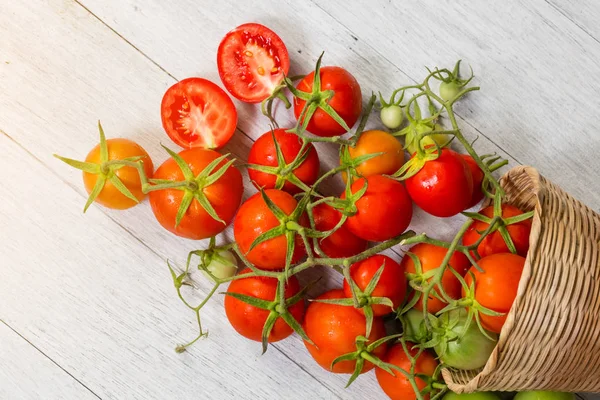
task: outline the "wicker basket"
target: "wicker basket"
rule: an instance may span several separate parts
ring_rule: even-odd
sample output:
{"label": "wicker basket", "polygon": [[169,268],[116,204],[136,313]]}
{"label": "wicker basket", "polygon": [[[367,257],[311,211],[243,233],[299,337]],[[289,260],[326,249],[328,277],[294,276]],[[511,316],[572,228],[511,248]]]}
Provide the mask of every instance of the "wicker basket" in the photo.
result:
{"label": "wicker basket", "polygon": [[517,295],[501,333],[499,342],[487,363],[482,369],[473,371],[443,370],[443,377],[451,390],[460,393],[487,391],[550,390],[572,392],[600,392],[600,215],[573,198],[557,186],[543,178],[533,167],[515,167],[500,180],[507,193],[507,202],[527,211],[535,209],[530,240],[530,247]]}

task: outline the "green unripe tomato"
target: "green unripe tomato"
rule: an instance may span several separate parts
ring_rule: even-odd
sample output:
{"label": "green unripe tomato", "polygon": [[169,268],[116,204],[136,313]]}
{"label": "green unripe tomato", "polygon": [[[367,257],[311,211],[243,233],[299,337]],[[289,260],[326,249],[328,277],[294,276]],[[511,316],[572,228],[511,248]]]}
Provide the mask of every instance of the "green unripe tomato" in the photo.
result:
{"label": "green unripe tomato", "polygon": [[[420,343],[425,342],[431,339],[431,335],[428,330],[424,322],[424,317],[423,312],[412,308],[400,317],[404,331],[404,338],[414,343]],[[428,313],[433,326],[435,322],[435,317]]]}
{"label": "green unripe tomato", "polygon": [[444,313],[438,319],[438,328],[435,336],[440,342],[433,348],[439,357],[440,361],[451,367],[459,369],[470,370],[481,368],[485,365],[496,345],[497,341],[497,336],[495,333],[487,332],[488,336],[495,340],[491,340],[482,333],[474,320],[470,322],[467,331],[463,332],[468,320],[468,312],[464,309],[458,309]]}
{"label": "green unripe tomato", "polygon": [[525,391],[523,392],[519,392],[514,398],[514,400],[574,400],[576,396],[572,393],[561,392],[545,391]]}
{"label": "green unripe tomato", "polygon": [[449,82],[442,81],[440,85],[439,90],[440,97],[446,101],[450,101],[456,98],[456,96],[460,93],[461,89],[457,83],[453,81]]}
{"label": "green unripe tomato", "polygon": [[[233,254],[233,253],[227,250],[219,250],[213,254],[211,259],[206,268],[212,275],[219,279],[225,279],[231,277],[235,275],[238,269],[237,260]],[[203,270],[206,276],[210,278],[210,276]]]}
{"label": "green unripe tomato", "polygon": [[396,105],[390,105],[382,108],[380,114],[380,118],[384,126],[385,126],[389,129],[396,129],[400,127],[403,121],[404,117],[404,111],[400,106]]}
{"label": "green unripe tomato", "polygon": [[449,392],[443,396],[442,400],[500,400],[499,396],[493,392],[479,392],[471,393],[457,394],[453,392]]}

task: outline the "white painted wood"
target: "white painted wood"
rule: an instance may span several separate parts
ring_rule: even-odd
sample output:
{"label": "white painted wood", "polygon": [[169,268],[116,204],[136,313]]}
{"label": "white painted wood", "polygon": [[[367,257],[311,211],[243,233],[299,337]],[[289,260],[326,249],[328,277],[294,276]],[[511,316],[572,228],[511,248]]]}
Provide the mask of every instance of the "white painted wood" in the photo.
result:
{"label": "white painted wood", "polygon": [[600,16],[600,10],[597,4],[594,0],[581,0],[576,2],[572,2],[567,0],[548,0],[548,2],[567,18],[571,21],[586,33],[600,43],[600,27],[598,23]]}
{"label": "white painted wood", "polygon": [[[322,49],[326,49],[326,63],[348,66],[361,82],[364,91],[390,89],[424,73],[423,64],[433,65],[457,56],[446,52],[448,44],[432,44],[431,55],[418,51],[409,59],[398,59],[411,47],[390,47],[388,41],[376,40],[365,27],[384,29],[389,37],[397,25],[376,23],[355,26],[353,13],[344,12],[341,23],[311,3],[290,1],[278,7],[278,18],[269,17],[274,3],[249,0],[242,9],[233,2],[159,1],[85,1],[81,3],[118,33],[111,31],[76,2],[53,0],[40,4],[1,2],[0,12],[0,128],[19,145],[0,135],[0,179],[8,184],[0,194],[0,219],[9,229],[0,230],[1,256],[11,261],[0,266],[1,274],[10,278],[0,281],[0,293],[7,293],[8,302],[0,304],[0,315],[54,360],[103,398],[190,398],[197,395],[212,398],[374,398],[381,395],[372,375],[362,377],[347,391],[342,390],[346,377],[329,374],[316,367],[297,338],[286,340],[258,358],[259,347],[236,336],[228,325],[218,301],[203,314],[212,336],[182,356],[172,352],[172,346],[194,335],[192,316],[178,303],[164,264],[165,257],[180,264],[188,251],[202,244],[172,237],[158,226],[146,204],[124,212],[110,212],[93,206],[84,217],[79,211],[85,201],[79,175],[51,157],[51,152],[83,157],[97,139],[95,120],[100,117],[109,136],[129,136],[147,148],[157,165],[165,158],[158,141],[172,146],[161,129],[158,106],[165,89],[177,79],[198,74],[218,81],[214,59],[216,48],[223,34],[235,25],[250,20],[262,21],[280,33],[290,49],[296,72],[307,72]],[[497,142],[509,132],[498,124],[499,116],[510,117],[515,113],[496,84],[486,96],[496,99],[496,110],[482,109],[482,93],[465,104],[468,135],[477,133],[469,123]],[[257,108],[239,104],[241,129],[254,139],[268,128],[265,121],[256,118]],[[434,222],[418,214],[414,228],[419,231],[435,226],[437,236],[449,238],[457,221]],[[574,172],[563,164],[552,167],[554,152],[544,148],[540,155],[518,159],[522,162],[539,163],[549,171]],[[486,54],[476,67],[482,83],[519,72],[509,68],[499,77],[493,74]],[[590,206],[598,208],[594,181],[569,182],[573,189],[591,198]],[[252,141],[239,132],[227,149],[242,159]],[[535,119],[551,118],[556,122],[557,105],[547,102]],[[477,144],[487,152],[499,149],[483,137]],[[587,147],[581,158],[594,165],[589,141],[583,140]],[[428,8],[414,9],[418,19],[431,18]],[[335,164],[335,152],[329,150],[324,157],[327,165]],[[577,38],[576,28],[563,23],[561,29]],[[498,26],[495,41],[508,34],[505,26]],[[483,31],[500,23],[494,21],[471,29]],[[414,40],[422,40],[425,33],[415,29]],[[148,61],[123,38],[159,65]],[[343,8],[360,10],[359,1]],[[544,9],[543,19],[558,15]],[[474,8],[472,19],[486,11]],[[33,198],[40,190],[43,201]],[[295,17],[304,22],[289,23]],[[537,21],[525,7],[526,15]]]}
{"label": "white painted wood", "polygon": [[40,352],[6,325],[0,321],[0,398],[4,399],[25,400],[37,400],[42,398],[49,400],[70,399],[91,400],[98,399],[95,395]]}

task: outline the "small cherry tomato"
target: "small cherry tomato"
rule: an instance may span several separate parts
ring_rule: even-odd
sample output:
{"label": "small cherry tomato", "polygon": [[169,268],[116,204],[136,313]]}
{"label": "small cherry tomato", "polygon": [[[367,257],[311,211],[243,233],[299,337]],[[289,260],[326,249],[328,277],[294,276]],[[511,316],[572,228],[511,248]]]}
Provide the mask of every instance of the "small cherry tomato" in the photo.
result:
{"label": "small cherry tomato", "polygon": [[[356,263],[350,267],[350,276],[360,290],[364,292],[378,270],[383,266],[383,270],[379,280],[374,290],[371,294],[371,297],[385,297],[392,301],[393,305],[393,309],[386,305],[376,304],[372,306],[374,316],[381,316],[390,313],[398,308],[404,299],[406,293],[407,285],[403,268],[395,261],[388,256],[377,254]],[[352,290],[347,280],[344,280],[343,289],[346,297],[352,297]],[[365,314],[361,307],[358,311]]]}
{"label": "small cherry tomato", "polygon": [[453,81],[447,82],[444,81],[440,83],[439,92],[441,98],[447,101],[451,101],[460,93],[461,89],[457,82]]}
{"label": "small cherry tomato", "polygon": [[[474,295],[475,299],[480,305],[493,311],[506,314],[501,316],[490,316],[480,312],[479,315],[483,327],[488,330],[495,333],[500,333],[503,326],[506,320],[506,315],[510,310],[517,294],[518,287],[525,263],[525,258],[511,253],[498,253],[483,258],[477,262],[479,266],[485,272],[481,272],[473,266],[466,275],[465,279],[468,286],[475,280],[475,291]],[[466,294],[463,287],[463,298]]]}
{"label": "small cherry tomato", "polygon": [[[349,127],[352,127],[358,119],[362,111],[362,96],[360,86],[354,77],[347,71],[341,67],[331,66],[320,67],[321,93],[328,91],[333,91],[334,95],[329,99],[323,101],[323,104],[327,104],[334,109]],[[344,134],[346,130],[321,108],[317,108],[308,123],[307,130],[317,136],[328,137]],[[314,71],[302,79],[297,86],[297,90],[308,93],[313,93],[313,87]],[[297,120],[299,119],[306,102],[307,101],[298,98],[294,98],[294,114]]]}
{"label": "small cherry tomato", "polygon": [[[424,274],[439,267],[447,253],[447,249],[427,243],[420,243],[409,249],[408,252],[413,253],[420,261],[423,275]],[[448,267],[444,272],[442,276],[441,284],[446,294],[454,299],[459,299],[462,287],[459,281]],[[456,252],[450,257],[449,266],[451,267],[463,277],[471,265],[468,259],[463,253]],[[427,309],[429,313],[434,314],[443,309],[447,304],[446,302],[433,296],[431,292],[427,304]],[[401,264],[407,275],[413,274],[417,273],[416,267],[411,257],[408,254],[403,257]],[[423,310],[422,298],[420,298],[414,307],[419,311]],[[441,296],[439,289],[437,287],[433,289]],[[422,293],[413,292],[421,297]]]}
{"label": "small cherry tomato", "polygon": [[468,207],[469,209],[479,203],[484,197],[484,194],[482,190],[482,185],[484,178],[484,174],[473,158],[467,154],[460,154],[466,162],[470,169],[472,174],[473,180],[473,193],[470,204]]}
{"label": "small cherry tomato", "polygon": [[[508,225],[507,230],[517,250],[517,254],[526,257],[529,247],[529,239],[532,222],[530,218],[521,222]],[[496,230],[484,238],[477,248],[478,253],[482,258],[492,254],[510,252],[507,245],[499,231]],[[481,236],[481,233],[485,232],[490,225],[481,221],[474,221],[465,233],[463,237],[463,245],[469,246],[477,242]],[[511,218],[523,214],[523,212],[517,208],[507,204],[502,204],[502,218]],[[489,218],[493,217],[494,210],[493,206],[489,206],[480,211],[480,214]]]}
{"label": "small cherry tomato", "polygon": [[[376,372],[376,377],[379,384],[383,391],[388,395],[391,400],[411,400],[418,399],[409,380],[405,375],[398,371],[394,370],[394,375],[390,374],[386,371],[377,367]],[[387,363],[392,364],[405,371],[410,374],[412,365],[409,357],[403,348],[402,344],[398,343],[390,347],[382,360]],[[436,360],[427,350],[420,354],[416,361],[415,370],[415,374],[425,375],[430,377],[434,374],[438,364]],[[413,343],[407,342],[406,345],[411,357],[415,357],[418,352]],[[422,391],[429,384],[419,377],[416,378],[417,388]],[[429,394],[425,394],[422,399],[429,400]]]}
{"label": "small cherry tomato", "polygon": [[[263,329],[271,311],[251,305],[226,294],[224,301],[226,315],[233,328],[241,335],[251,340],[261,342]],[[273,302],[277,301],[276,294],[278,282],[276,278],[258,276],[238,279],[230,283],[227,293],[235,293]],[[269,343],[277,342],[291,335],[294,331],[280,316],[275,322],[268,338]],[[297,322],[301,323],[304,315],[305,307],[304,300],[300,301],[288,307],[288,311]],[[288,280],[285,287],[285,299],[291,298],[300,291],[299,282],[295,276],[291,276]],[[250,269],[246,268],[240,274],[251,273]]]}
{"label": "small cherry tomato", "polygon": [[473,191],[473,179],[472,174],[467,164],[459,154],[445,147],[437,159],[427,161],[421,170],[416,174],[405,180],[406,188],[412,199],[419,207],[428,213],[440,217],[449,217],[457,214],[467,208],[471,202]]}
{"label": "small cherry tomato", "polygon": [[[286,164],[290,164],[295,160],[302,148],[302,141],[298,136],[292,133],[288,133],[283,129],[276,129],[273,133],[270,131],[265,133],[258,138],[251,147],[248,159],[248,163],[272,167],[285,167],[278,164],[277,154],[273,136],[278,144]],[[305,151],[308,153],[305,160],[297,167],[288,173],[294,175],[307,186],[311,186],[318,178],[320,165],[319,158],[313,144],[308,144]],[[283,171],[280,174],[276,175],[249,168],[248,173],[252,182],[257,188],[270,189],[276,188],[278,179],[285,181],[281,189],[291,194],[299,193],[302,189],[285,179],[288,172]]]}
{"label": "small cherry tomato", "polygon": [[[319,246],[324,253],[329,257],[334,258],[344,258],[351,257],[360,253],[367,249],[367,241],[358,237],[348,230],[345,224],[344,224],[331,234],[326,237],[319,239]],[[314,207],[312,211],[316,229],[321,232],[326,232],[336,227],[342,217],[341,213],[337,210],[325,203],[320,203]]]}
{"label": "small cherry tomato", "polygon": [[402,124],[404,117],[404,110],[400,106],[396,105],[388,105],[390,106],[383,107],[380,112],[380,118],[384,126],[390,129],[395,129],[399,128]]}
{"label": "small cherry tomato", "polygon": [[[381,175],[374,175],[367,178],[360,178],[351,185],[351,192],[356,193],[367,183],[367,189],[361,198],[356,201],[357,213],[347,219],[346,224],[349,230],[357,236],[369,241],[382,241],[390,239],[403,233],[409,225],[412,218],[412,203],[404,186],[399,182]],[[340,198],[345,199],[345,192]]]}
{"label": "small cherry tomato", "polygon": [[[336,373],[352,373],[356,366],[356,360],[349,360],[338,362],[331,368],[332,362],[340,356],[356,351],[356,337],[366,335],[366,320],[364,316],[356,312],[353,307],[319,302],[317,300],[331,299],[340,299],[345,298],[343,290],[337,289],[325,293],[310,303],[306,311],[303,326],[304,331],[314,344],[303,342],[313,358],[320,366],[329,371]],[[380,318],[374,318],[371,332],[368,338],[370,343],[385,336],[385,328],[383,322]],[[386,345],[384,344],[374,349],[373,354],[379,358],[385,353]],[[373,364],[366,361],[361,372],[364,373],[374,368]]]}
{"label": "small cherry tomato", "polygon": [[[406,149],[412,156],[417,150],[417,143],[415,138],[416,134],[428,133],[434,131],[443,131],[444,127],[439,124],[434,124],[430,121],[417,121],[405,136]],[[437,145],[442,146],[446,144],[450,137],[446,134],[435,133],[430,135],[424,136],[421,140],[421,147],[424,148]]]}
{"label": "small cherry tomato", "polygon": [[200,78],[188,78],[176,83],[167,90],[162,100],[161,107],[161,115],[163,127],[170,138],[178,145],[184,148],[202,147],[208,149],[217,149],[225,145],[231,138],[236,128],[237,120],[237,111],[231,99],[220,87],[208,80]]}
{"label": "small cherry tomato", "polygon": [[[349,155],[353,159],[369,154],[380,153],[384,153],[360,164],[356,169],[358,176],[367,177],[374,175],[391,175],[400,169],[404,162],[404,152],[401,143],[393,136],[386,132],[378,130],[370,130],[362,133],[359,138],[355,146],[348,148]],[[342,176],[346,179],[345,172]]]}
{"label": "small cherry tomato", "polygon": [[[250,245],[262,234],[282,224],[267,206],[260,193],[256,193],[241,205],[234,222],[234,237],[241,251],[252,264],[259,268],[267,270],[279,270],[284,268],[287,251],[287,241],[285,235],[278,235],[259,244],[250,251]],[[297,202],[289,193],[274,189],[269,189],[264,192],[285,214],[290,215],[296,207]],[[306,253],[302,238],[295,234],[295,246],[292,263],[298,262]],[[304,226],[309,226],[307,217],[304,213],[300,219],[299,223]]]}
{"label": "small cherry tomato", "polygon": [[290,64],[286,46],[277,34],[265,26],[255,23],[248,23],[239,26],[231,31],[222,39],[217,52],[217,64],[220,77],[225,87],[233,96],[242,101],[252,103],[258,103],[270,96],[276,87],[281,84],[284,77],[288,73]]}
{"label": "small cherry tomato", "polygon": [[[241,174],[237,168],[230,166],[217,181],[207,186],[192,185],[187,187],[183,190],[177,189],[164,189],[150,192],[149,197],[152,210],[157,220],[163,227],[176,235],[187,238],[197,240],[211,237],[223,231],[232,220],[239,206],[243,191],[243,183]],[[213,162],[221,156],[217,151],[200,148],[180,151],[179,155],[192,171],[193,175],[197,176]],[[185,181],[184,174],[173,158],[169,158],[157,169],[153,179],[177,182]],[[184,196],[189,193],[199,196],[204,196],[211,205],[217,215],[223,222],[214,219],[197,199],[194,197],[178,225],[176,222],[178,213]],[[214,168],[214,172],[227,163],[225,158]]]}

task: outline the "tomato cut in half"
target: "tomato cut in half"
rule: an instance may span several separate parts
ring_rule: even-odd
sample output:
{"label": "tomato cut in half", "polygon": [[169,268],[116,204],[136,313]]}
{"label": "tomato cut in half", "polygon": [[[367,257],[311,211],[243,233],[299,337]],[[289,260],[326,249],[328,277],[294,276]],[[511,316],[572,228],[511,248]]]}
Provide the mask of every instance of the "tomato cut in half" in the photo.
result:
{"label": "tomato cut in half", "polygon": [[161,105],[161,115],[163,127],[171,139],[178,145],[184,148],[190,148],[201,147],[207,149],[217,149],[225,145],[231,138],[236,128],[237,122],[237,112],[232,100],[220,87],[208,80],[201,78],[187,78],[175,84],[168,89],[163,97]]}
{"label": "tomato cut in half", "polygon": [[286,46],[277,34],[265,26],[255,23],[248,23],[239,26],[228,33],[222,40],[219,46],[217,56],[217,64],[220,77],[225,87],[233,96],[242,101],[250,103],[258,103],[270,96],[288,72],[290,65],[288,53]]}

